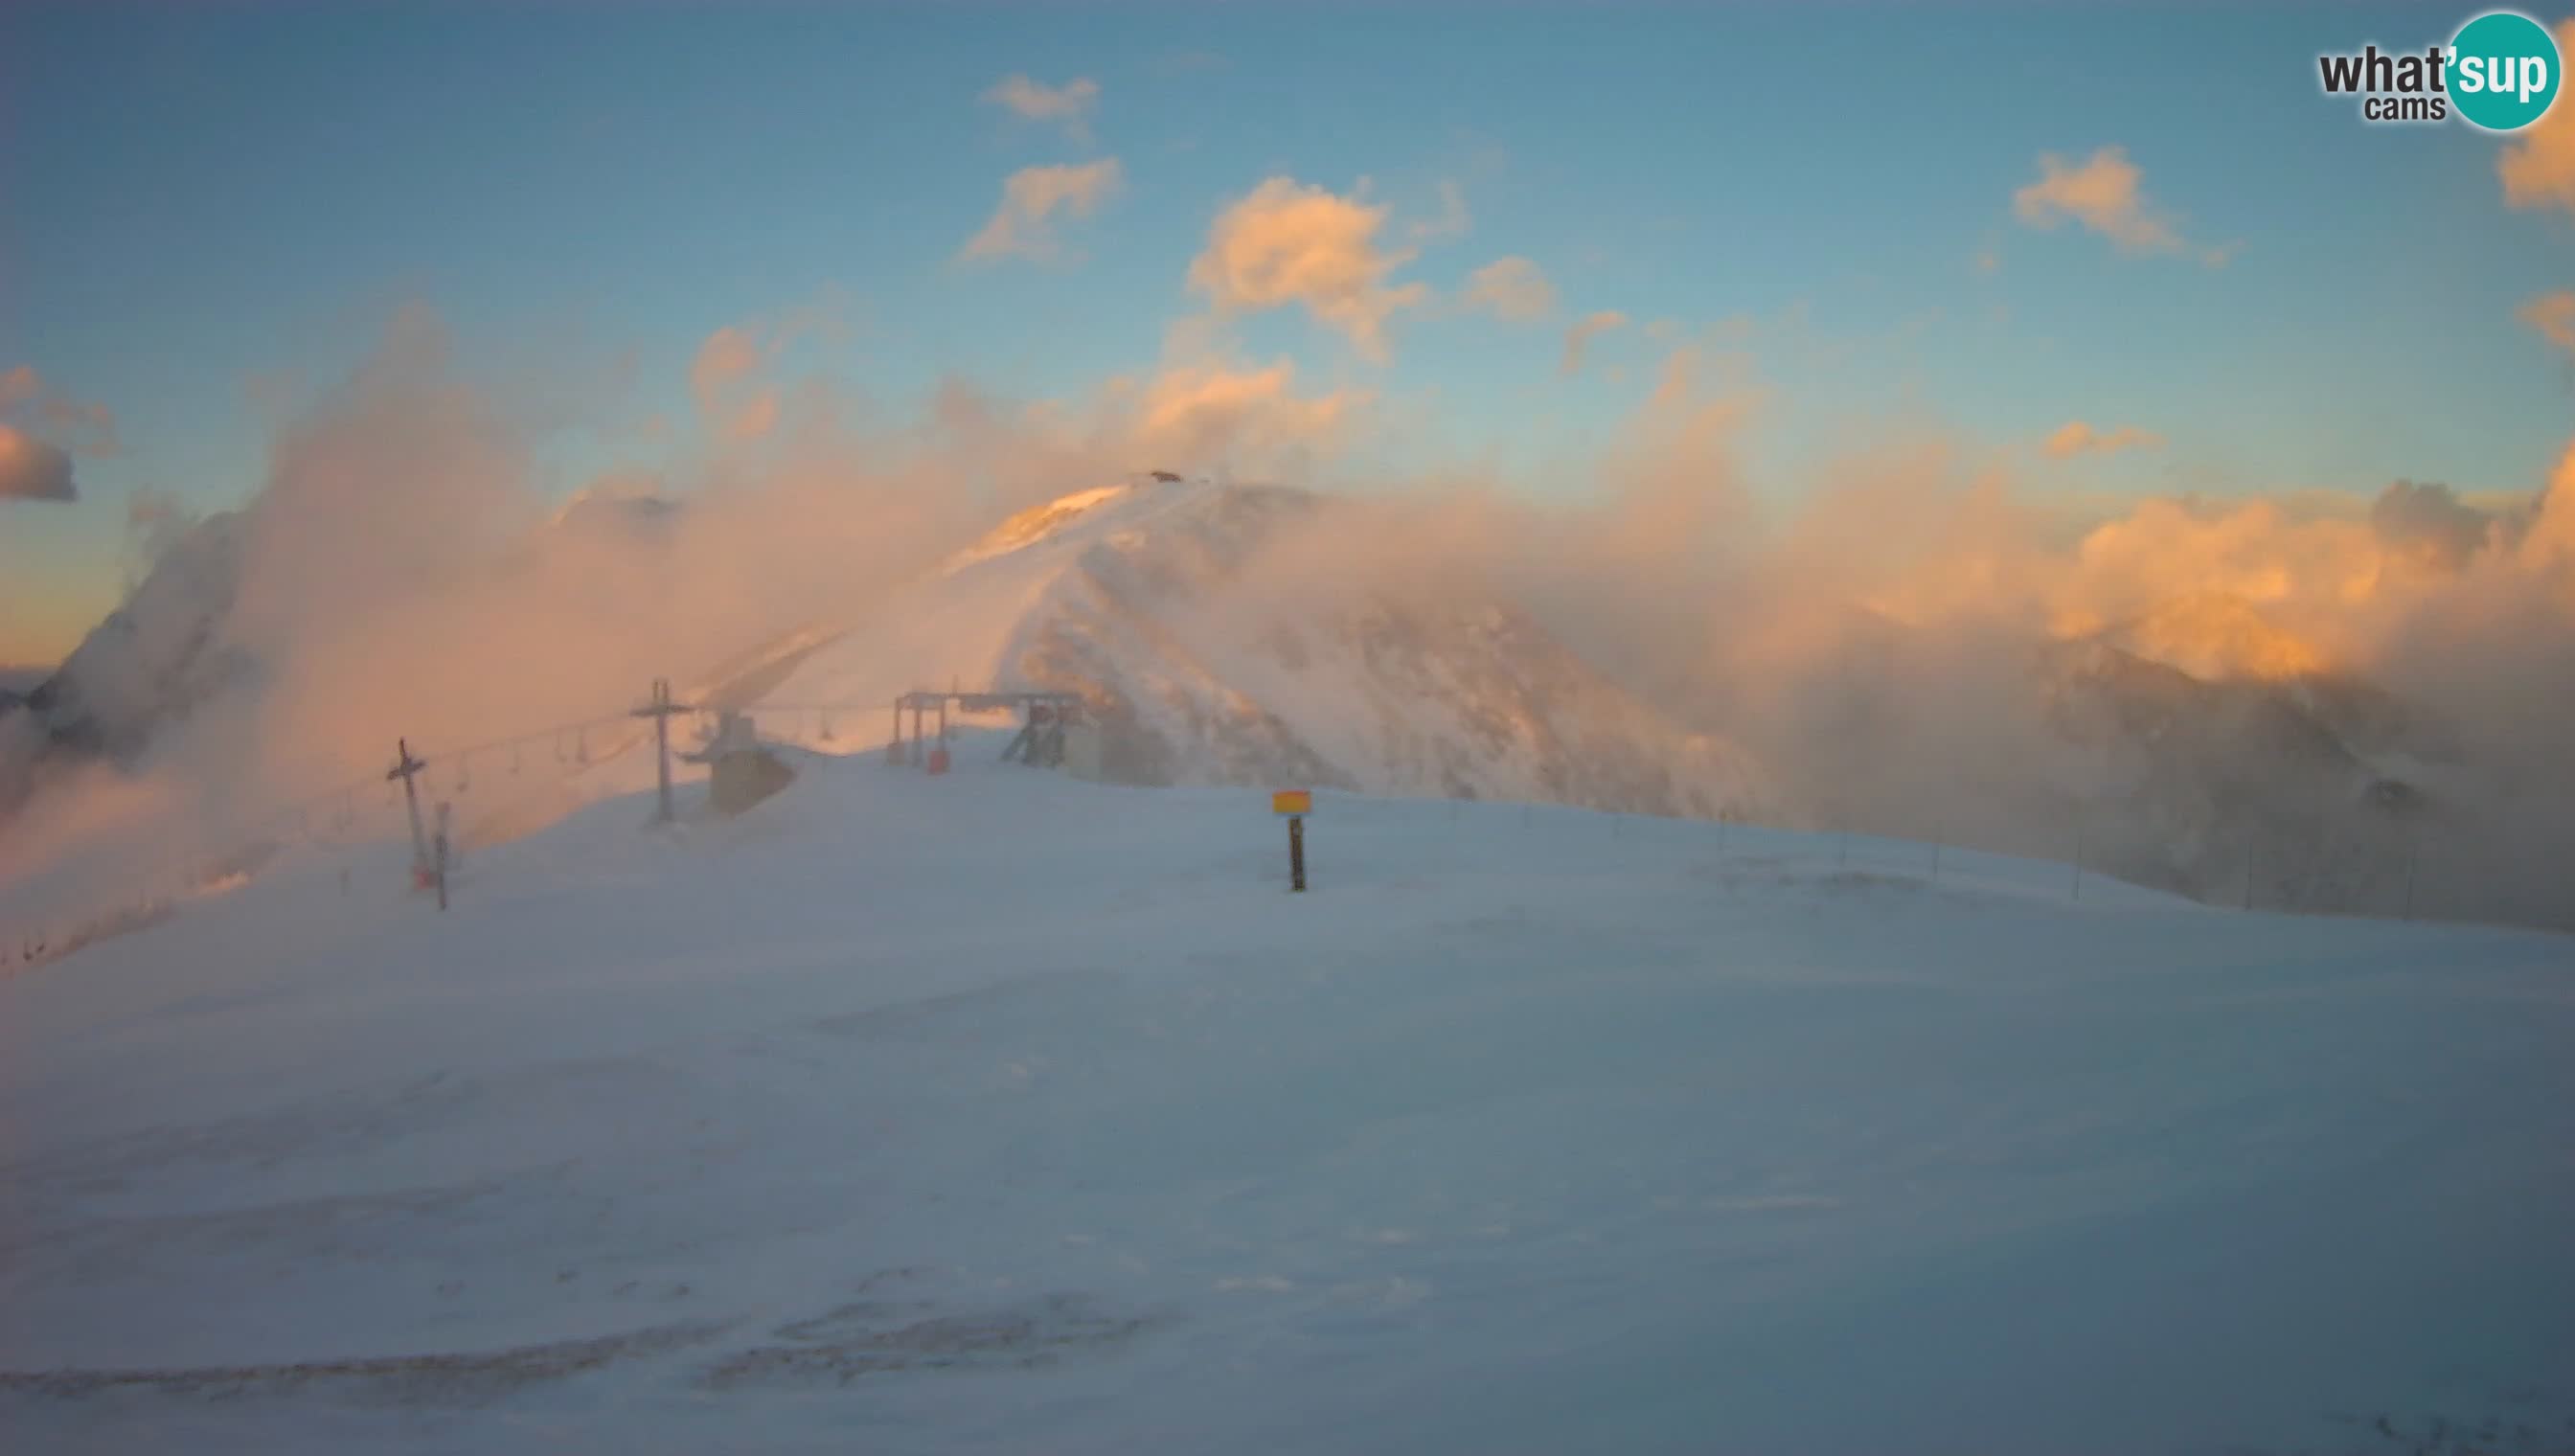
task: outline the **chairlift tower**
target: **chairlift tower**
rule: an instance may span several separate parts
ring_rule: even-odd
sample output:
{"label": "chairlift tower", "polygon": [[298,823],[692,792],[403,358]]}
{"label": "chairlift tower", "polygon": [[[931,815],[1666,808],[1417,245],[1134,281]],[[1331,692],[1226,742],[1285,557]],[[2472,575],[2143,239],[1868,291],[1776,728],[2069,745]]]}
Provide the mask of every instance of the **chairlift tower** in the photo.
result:
{"label": "chairlift tower", "polygon": [[674,819],[668,728],[669,718],[679,714],[697,712],[693,707],[675,702],[668,679],[656,679],[652,686],[652,697],[649,703],[630,712],[632,717],[653,719],[656,732],[658,798],[654,824],[667,823]]}

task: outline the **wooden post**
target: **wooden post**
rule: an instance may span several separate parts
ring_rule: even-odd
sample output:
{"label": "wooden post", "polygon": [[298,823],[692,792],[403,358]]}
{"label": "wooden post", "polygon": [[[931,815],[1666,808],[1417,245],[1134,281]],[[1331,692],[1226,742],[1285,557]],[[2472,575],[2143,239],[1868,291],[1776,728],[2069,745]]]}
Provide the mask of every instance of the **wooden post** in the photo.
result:
{"label": "wooden post", "polygon": [[657,680],[654,689],[656,708],[654,713],[657,752],[657,822],[668,822],[673,816],[673,811],[668,743],[668,727],[671,704],[668,680]]}
{"label": "wooden post", "polygon": [[1274,790],[1272,794],[1273,813],[1288,817],[1291,882],[1291,892],[1303,892],[1306,887],[1303,853],[1302,816],[1312,808],[1311,790]]}
{"label": "wooden post", "polygon": [[385,773],[388,780],[398,779],[402,782],[415,856],[413,865],[416,877],[428,870],[428,850],[418,806],[415,782],[416,775],[426,768],[426,761],[415,757],[409,751],[406,739],[398,739],[398,762]]}
{"label": "wooden post", "polygon": [[443,801],[438,806],[438,825],[435,836],[433,869],[438,897],[438,907],[443,913],[449,906],[448,884],[450,861],[450,804]]}
{"label": "wooden post", "polygon": [[2419,856],[2419,835],[2409,841],[2404,897],[2403,918],[2411,921],[2415,894],[2416,873]]}

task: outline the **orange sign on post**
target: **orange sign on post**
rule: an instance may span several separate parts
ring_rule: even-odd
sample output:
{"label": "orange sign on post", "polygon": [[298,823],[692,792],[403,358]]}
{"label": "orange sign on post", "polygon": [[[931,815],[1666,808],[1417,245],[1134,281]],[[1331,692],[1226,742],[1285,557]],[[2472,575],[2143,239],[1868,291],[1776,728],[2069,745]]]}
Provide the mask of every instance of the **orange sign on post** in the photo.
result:
{"label": "orange sign on post", "polygon": [[1273,794],[1274,814],[1288,817],[1288,826],[1291,891],[1302,892],[1306,887],[1303,848],[1302,816],[1311,811],[1311,790],[1275,790]]}

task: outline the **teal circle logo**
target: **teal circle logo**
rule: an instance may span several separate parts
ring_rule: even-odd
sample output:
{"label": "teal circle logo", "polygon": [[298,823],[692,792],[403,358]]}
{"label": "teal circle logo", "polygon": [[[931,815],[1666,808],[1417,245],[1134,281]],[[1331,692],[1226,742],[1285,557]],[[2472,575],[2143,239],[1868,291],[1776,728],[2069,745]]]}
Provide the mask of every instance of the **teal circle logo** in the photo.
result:
{"label": "teal circle logo", "polygon": [[2561,56],[2547,28],[2524,14],[2499,10],[2475,17],[2459,30],[2451,43],[2445,79],[2451,102],[2463,120],[2480,129],[2496,132],[2516,132],[2536,122],[2549,110],[2560,89]]}

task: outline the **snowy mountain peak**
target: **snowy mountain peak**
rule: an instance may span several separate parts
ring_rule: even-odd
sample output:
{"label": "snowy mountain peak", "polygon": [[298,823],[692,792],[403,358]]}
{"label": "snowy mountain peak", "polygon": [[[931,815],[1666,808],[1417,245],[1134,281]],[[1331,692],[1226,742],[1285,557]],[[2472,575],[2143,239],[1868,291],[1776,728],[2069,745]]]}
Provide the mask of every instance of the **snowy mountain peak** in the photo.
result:
{"label": "snowy mountain peak", "polygon": [[1166,472],[1135,475],[1124,481],[1071,493],[1016,513],[991,530],[981,541],[950,558],[943,570],[952,573],[994,559],[1064,539],[1078,528],[1088,528],[1086,535],[1116,523],[1124,523],[1174,505],[1194,493],[1213,489]]}
{"label": "snowy mountain peak", "polygon": [[1145,783],[1294,783],[1385,792],[1524,798],[1701,817],[1778,805],[1750,755],[1723,740],[1686,731],[1587,664],[1511,601],[1475,594],[1425,600],[1398,579],[1308,581],[1286,565],[1306,551],[1381,534],[1374,503],[1278,486],[1216,485],[1157,473],[1069,495],[1011,518],[955,559],[879,626],[820,653],[799,673],[790,697],[861,700],[958,678],[1083,695],[1107,728],[1103,768],[1112,778]]}

